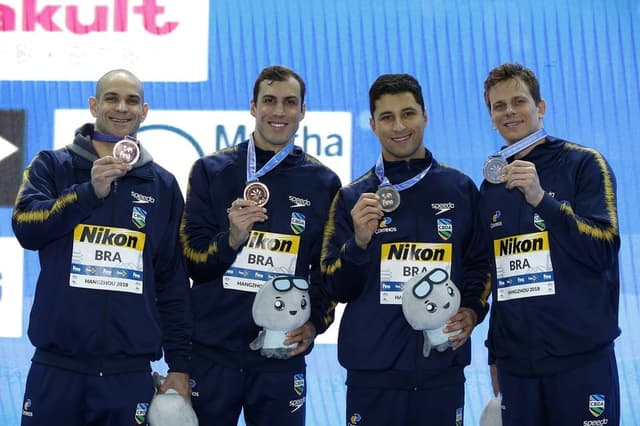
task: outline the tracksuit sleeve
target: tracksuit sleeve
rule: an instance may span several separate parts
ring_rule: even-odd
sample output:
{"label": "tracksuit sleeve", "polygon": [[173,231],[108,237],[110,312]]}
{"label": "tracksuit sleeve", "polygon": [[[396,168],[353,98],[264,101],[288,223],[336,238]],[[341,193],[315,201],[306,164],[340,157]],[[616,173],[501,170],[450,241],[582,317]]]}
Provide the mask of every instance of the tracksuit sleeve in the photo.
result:
{"label": "tracksuit sleeve", "polygon": [[101,205],[102,201],[97,198],[90,181],[71,185],[66,188],[57,188],[55,180],[55,168],[65,171],[63,167],[56,163],[55,153],[49,152],[41,152],[33,160],[24,172],[23,179],[16,201],[12,216],[12,226],[17,239],[24,248],[32,250],[38,250],[55,240],[71,233],[77,224],[90,215],[92,210]]}
{"label": "tracksuit sleeve", "polygon": [[353,225],[350,213],[351,206],[345,205],[344,189],[336,194],[331,206],[327,223],[325,227],[321,260],[321,265],[325,286],[330,297],[342,303],[347,303],[356,298],[362,292],[365,281],[363,277],[368,271],[371,257],[368,250],[362,250],[356,245]]}
{"label": "tracksuit sleeve", "polygon": [[171,372],[179,372],[190,373],[190,365],[192,321],[189,302],[189,282],[178,234],[178,227],[184,203],[178,185],[174,181],[173,195],[170,211],[170,215],[165,232],[162,236],[162,249],[158,252],[154,262],[155,277],[157,294],[157,305],[163,329],[163,345],[165,360]]}
{"label": "tracksuit sleeve", "polygon": [[183,252],[187,262],[189,276],[194,280],[194,284],[205,281],[210,281],[217,277],[222,276],[235,260],[237,253],[228,243],[229,230],[216,220],[216,211],[221,207],[217,206],[219,202],[211,198],[210,183],[203,161],[197,160],[193,167],[189,179],[186,203],[180,227],[180,236]]}
{"label": "tracksuit sleeve", "polygon": [[[317,335],[325,332],[335,319],[335,309],[337,302],[333,300],[328,293],[323,281],[323,277],[320,264],[321,260],[322,238],[319,238],[314,242],[312,254],[312,262],[309,276],[310,284],[311,306],[311,316],[310,320],[314,324]],[[331,200],[333,200],[341,186],[338,178],[336,176],[331,193]],[[325,226],[327,217],[325,215]]]}
{"label": "tracksuit sleeve", "polygon": [[490,261],[489,257],[487,235],[482,229],[479,211],[479,195],[477,189],[473,187],[471,193],[472,205],[474,206],[470,211],[473,215],[473,227],[465,247],[463,257],[463,284],[461,306],[472,309],[476,312],[478,320],[477,324],[481,323],[484,319],[489,309],[488,298],[491,293]]}
{"label": "tracksuit sleeve", "polygon": [[314,246],[313,261],[311,265],[309,276],[311,304],[311,315],[310,320],[314,325],[317,334],[324,333],[334,320],[336,303],[332,301],[324,285],[320,267],[320,249],[322,242],[318,241]]}
{"label": "tracksuit sleeve", "polygon": [[575,200],[569,202],[556,199],[546,193],[536,209],[544,219],[549,233],[555,243],[563,246],[564,252],[574,256],[574,261],[582,263],[590,268],[601,270],[608,268],[617,258],[620,241],[618,226],[616,183],[615,175],[601,154],[591,150],[591,155],[583,162],[576,175]]}

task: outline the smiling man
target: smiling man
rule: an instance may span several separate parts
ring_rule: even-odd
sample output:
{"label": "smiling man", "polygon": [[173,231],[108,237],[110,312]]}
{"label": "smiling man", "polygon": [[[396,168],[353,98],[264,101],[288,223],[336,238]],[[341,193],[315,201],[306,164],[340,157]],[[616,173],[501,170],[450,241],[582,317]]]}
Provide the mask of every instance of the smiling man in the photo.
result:
{"label": "smiling man", "polygon": [[[306,381],[305,355],[309,353],[316,334],[324,331],[332,321],[331,302],[321,295],[319,263],[322,234],[331,200],[341,184],[337,175],[292,142],[305,113],[305,83],[298,74],[281,65],[264,68],[255,82],[249,111],[255,118],[255,129],[249,140],[196,161],[190,175],[186,206],[181,228],[183,246],[193,284],[192,303],[195,320],[193,371],[193,405],[202,425],[236,426],[242,409],[247,424],[262,425],[303,426],[305,421]],[[300,276],[310,281],[311,320],[301,327],[289,331],[284,345],[294,345],[284,359],[267,358],[249,347],[260,331],[252,316],[252,305],[258,288],[275,276]]]}
{"label": "smiling man", "polygon": [[[341,322],[338,343],[339,362],[347,371],[346,425],[364,424],[375,426],[425,424],[442,425],[462,423],[464,396],[464,367],[470,363],[471,351],[470,334],[486,313],[488,260],[479,234],[477,215],[478,189],[469,177],[438,162],[424,144],[423,135],[428,120],[420,85],[414,77],[406,74],[381,75],[370,88],[370,126],[380,141],[381,155],[372,169],[339,192],[332,205],[323,243],[322,267],[328,295],[346,305]],[[450,334],[449,349],[432,352],[427,358],[423,354],[424,339],[422,331],[412,329],[402,312],[402,286],[417,273],[439,269],[446,270],[462,295],[461,307],[450,320],[445,331]]]}
{"label": "smiling man", "polygon": [[[72,144],[60,149],[39,152],[27,169],[13,212],[13,231],[24,248],[38,251],[41,267],[29,324],[29,337],[36,349],[26,384],[22,418],[22,426],[52,425],[79,426],[89,425],[114,426],[143,424],[154,389],[149,363],[164,357],[170,371],[159,392],[172,388],[189,400],[190,318],[187,305],[189,284],[178,236],[178,228],[184,202],[175,177],[156,164],[135,138],[148,110],[140,80],[128,70],[117,69],[107,73],[97,82],[95,95],[89,98],[89,109],[96,123],[87,123],[77,130]],[[139,155],[129,164],[114,156],[115,146],[124,138]],[[139,205],[140,196],[151,202]]]}
{"label": "smiling man", "polygon": [[491,70],[485,82],[484,98],[494,127],[505,140],[506,146],[489,160],[498,164],[482,183],[480,208],[482,225],[490,237],[488,242],[492,255],[492,303],[488,341],[494,391],[502,394],[502,418],[504,426],[564,425],[575,424],[618,425],[620,413],[618,376],[613,342],[620,333],[618,324],[619,282],[618,254],[620,245],[617,213],[615,175],[604,157],[596,150],[547,135],[541,121],[547,107],[540,94],[539,82],[533,71],[518,64],[506,63]]}

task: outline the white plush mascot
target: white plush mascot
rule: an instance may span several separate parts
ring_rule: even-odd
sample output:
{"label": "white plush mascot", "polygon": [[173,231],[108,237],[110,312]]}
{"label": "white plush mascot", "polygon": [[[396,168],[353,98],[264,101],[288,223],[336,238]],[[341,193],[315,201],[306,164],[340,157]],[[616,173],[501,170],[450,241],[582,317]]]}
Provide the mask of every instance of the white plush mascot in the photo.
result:
{"label": "white plush mascot", "polygon": [[264,284],[255,297],[252,308],[252,313],[254,321],[258,326],[263,327],[256,338],[250,344],[251,350],[260,350],[261,355],[270,358],[284,359],[288,358],[290,350],[296,346],[295,344],[285,346],[283,342],[286,338],[286,333],[305,324],[310,317],[309,284],[304,278],[285,276],[281,276],[273,278]]}
{"label": "white plush mascot", "polygon": [[461,330],[451,333],[444,333],[444,329],[448,320],[457,313],[460,305],[461,297],[459,290],[449,278],[449,274],[445,269],[436,268],[417,275],[403,285],[402,298],[402,309],[405,317],[414,330],[422,331],[424,336],[423,355],[428,357],[433,347],[441,353],[451,347],[447,337],[458,334]]}
{"label": "white plush mascot", "polygon": [[[147,415],[147,421],[150,426],[198,426],[198,420],[192,407],[186,399],[175,390],[170,388],[163,394],[156,393],[152,399]],[[161,386],[165,378],[154,371],[153,375],[156,388]]]}

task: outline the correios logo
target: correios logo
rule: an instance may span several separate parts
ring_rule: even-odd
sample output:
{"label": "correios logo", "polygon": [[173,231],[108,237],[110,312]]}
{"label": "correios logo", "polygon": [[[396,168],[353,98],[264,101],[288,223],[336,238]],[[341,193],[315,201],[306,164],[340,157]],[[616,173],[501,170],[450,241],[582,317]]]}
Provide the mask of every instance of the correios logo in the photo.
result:
{"label": "correios logo", "polygon": [[[58,32],[66,30],[76,34],[86,34],[92,32],[104,32],[108,31],[121,32],[126,32],[130,25],[130,20],[137,15],[144,30],[152,34],[162,35],[170,33],[176,29],[179,22],[163,20],[165,8],[157,3],[157,0],[139,0],[139,4],[129,7],[129,0],[113,0],[111,4],[99,5],[79,1],[77,5],[47,4],[43,1],[33,0],[23,0],[20,8],[16,8],[0,3],[0,31],[5,32],[15,31],[19,29],[23,31],[35,31],[39,29],[50,32]],[[88,18],[80,19],[80,11],[92,11]],[[17,21],[21,14],[22,19]]]}
{"label": "correios logo", "polygon": [[[128,68],[145,82],[156,81],[200,82],[208,79],[209,0],[189,0],[187,8],[183,2],[165,0],[0,0],[0,65],[0,80],[71,81],[95,81],[106,71],[116,68]],[[167,66],[167,58],[171,58],[171,63],[179,66]]]}

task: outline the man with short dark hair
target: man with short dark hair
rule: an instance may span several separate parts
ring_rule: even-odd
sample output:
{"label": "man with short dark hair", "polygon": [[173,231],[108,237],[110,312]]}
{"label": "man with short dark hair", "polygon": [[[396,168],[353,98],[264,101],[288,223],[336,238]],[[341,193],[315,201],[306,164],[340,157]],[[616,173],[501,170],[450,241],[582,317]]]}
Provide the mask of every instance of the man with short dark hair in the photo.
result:
{"label": "man with short dark hair", "polygon": [[[305,83],[298,74],[281,65],[264,68],[256,80],[249,110],[255,118],[255,129],[247,141],[197,160],[192,168],[181,232],[184,249],[193,283],[192,302],[195,321],[193,372],[193,406],[203,425],[236,426],[242,409],[247,424],[259,425],[304,426],[307,389],[305,358],[317,333],[323,332],[333,320],[332,305],[321,293],[319,263],[322,234],[331,200],[341,184],[337,175],[294,144],[294,137],[305,114]],[[292,347],[283,359],[267,358],[249,347],[260,331],[252,316],[252,306],[257,290],[275,276],[303,277],[310,282],[311,316],[306,324],[289,332],[282,344]]]}
{"label": "man with short dark hair", "polygon": [[[372,85],[369,92],[371,114],[370,125],[380,142],[382,153],[373,168],[339,192],[332,205],[325,233],[322,261],[328,296],[346,304],[341,322],[338,344],[339,361],[347,371],[346,424],[375,426],[428,424],[439,425],[462,424],[464,402],[464,367],[470,363],[471,347],[469,338],[473,329],[484,317],[488,308],[488,264],[477,218],[478,189],[469,177],[438,162],[424,144],[424,130],[428,121],[420,85],[414,77],[406,74],[381,75]],[[425,354],[425,338],[422,331],[414,330],[403,314],[403,287],[413,276],[423,272],[441,274],[439,281],[453,282],[461,296],[460,309],[454,310],[443,332],[450,336],[441,348]],[[423,301],[425,313],[440,308],[427,296]]]}

